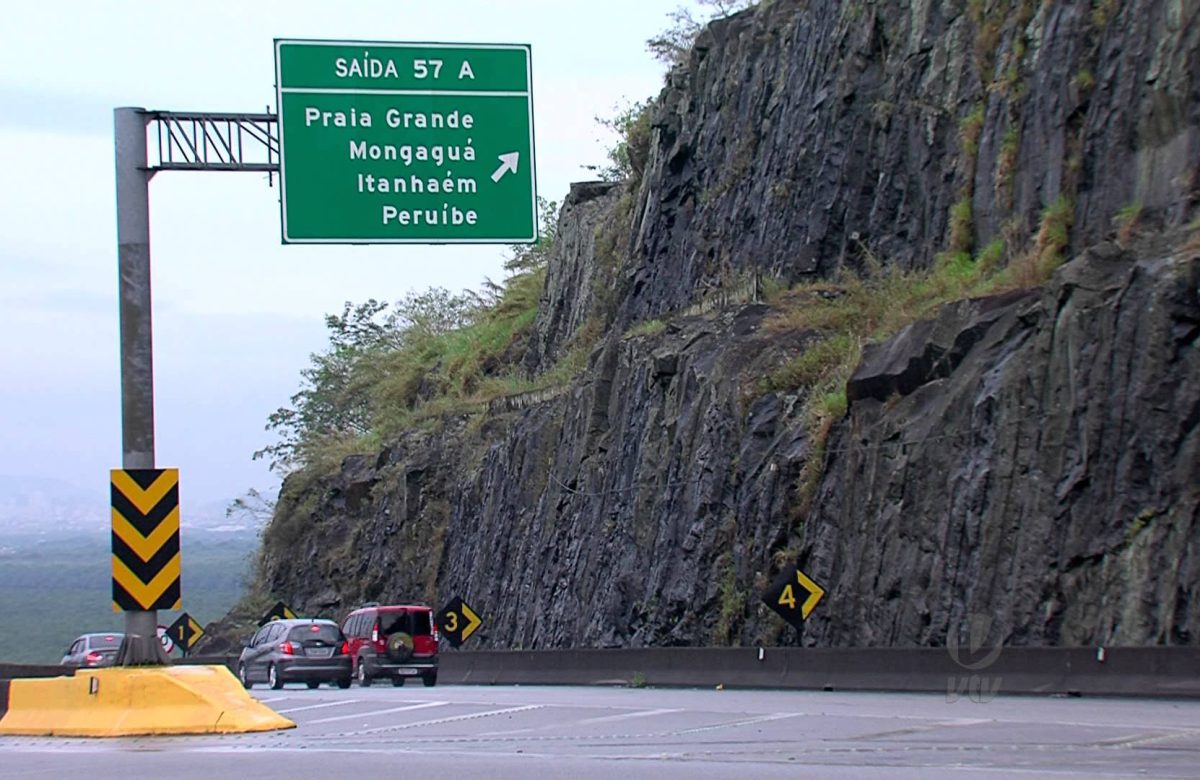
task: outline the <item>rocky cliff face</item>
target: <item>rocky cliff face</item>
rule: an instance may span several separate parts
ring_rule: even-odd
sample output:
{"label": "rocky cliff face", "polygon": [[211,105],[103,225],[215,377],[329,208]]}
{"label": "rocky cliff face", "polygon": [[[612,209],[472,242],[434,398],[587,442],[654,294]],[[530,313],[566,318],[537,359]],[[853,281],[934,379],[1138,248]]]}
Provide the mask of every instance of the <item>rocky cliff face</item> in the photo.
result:
{"label": "rocky cliff face", "polygon": [[997,637],[1015,644],[1185,644],[1200,641],[1200,416],[1200,352],[1200,253],[1164,254],[1149,247],[1139,256],[1105,243],[1062,268],[1046,289],[1018,296],[970,301],[946,307],[934,322],[919,324],[869,352],[850,383],[851,413],[831,444],[829,469],[806,525],[813,569],[835,583],[837,607],[813,619],[815,639],[866,645],[934,644],[977,614],[992,620]]}
{"label": "rocky cliff face", "polygon": [[791,282],[861,263],[866,253],[901,267],[925,267],[950,239],[952,206],[963,202],[977,247],[1000,237],[1017,247],[1037,231],[1041,211],[1063,196],[1073,211],[1072,247],[1077,251],[1109,233],[1116,211],[1135,203],[1178,221],[1193,202],[1200,169],[1200,19],[1196,2],[1034,2],[1030,0],[973,0],[969,2],[777,2],[710,26],[683,67],[672,73],[653,119],[657,132],[634,214],[634,237],[621,310],[626,319],[653,316],[687,304],[699,291],[744,268],[764,269]]}
{"label": "rocky cliff face", "polygon": [[[260,586],[304,611],[340,615],[358,601],[464,598],[486,618],[480,647],[631,646],[793,642],[796,636],[757,597],[783,561],[795,559],[830,592],[799,638],[804,644],[937,645],[975,614],[989,618],[996,638],[1017,644],[1195,643],[1199,640],[1200,538],[1199,243],[1184,226],[1194,217],[1200,162],[1200,29],[1195,2],[775,2],[711,25],[658,99],[646,163],[632,184],[577,186],[565,204],[539,313],[522,364],[533,375],[546,370],[590,328],[604,332],[583,375],[566,387],[410,432],[376,453],[350,457],[337,474],[300,485],[294,477],[266,538]],[[764,393],[760,379],[819,338],[811,330],[765,327],[773,312],[749,277],[788,283],[866,267],[928,268],[939,251],[979,249],[1002,237],[1007,257],[1050,241],[1044,212],[1057,203],[1069,261],[1042,287],[953,304],[870,349],[847,387],[848,411],[820,443],[804,411],[805,391]],[[1117,214],[1139,221],[1141,238],[1113,240]]]}

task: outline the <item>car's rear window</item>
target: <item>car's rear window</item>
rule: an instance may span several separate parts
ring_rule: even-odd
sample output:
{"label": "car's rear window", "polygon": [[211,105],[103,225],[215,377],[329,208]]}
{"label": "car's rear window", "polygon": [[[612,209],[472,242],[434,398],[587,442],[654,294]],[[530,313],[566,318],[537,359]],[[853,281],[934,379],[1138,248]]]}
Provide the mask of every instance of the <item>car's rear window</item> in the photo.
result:
{"label": "car's rear window", "polygon": [[297,642],[319,640],[329,643],[335,643],[343,641],[342,633],[337,626],[329,624],[312,624],[310,625],[302,625],[293,627],[289,633],[288,640]]}
{"label": "car's rear window", "polygon": [[417,611],[381,614],[380,619],[383,634],[388,635],[399,632],[407,633],[411,635],[426,635],[431,633],[430,611],[425,610],[417,610]]}
{"label": "car's rear window", "polygon": [[118,635],[100,635],[91,637],[89,642],[89,646],[94,649],[103,648],[116,648],[120,646],[122,637]]}

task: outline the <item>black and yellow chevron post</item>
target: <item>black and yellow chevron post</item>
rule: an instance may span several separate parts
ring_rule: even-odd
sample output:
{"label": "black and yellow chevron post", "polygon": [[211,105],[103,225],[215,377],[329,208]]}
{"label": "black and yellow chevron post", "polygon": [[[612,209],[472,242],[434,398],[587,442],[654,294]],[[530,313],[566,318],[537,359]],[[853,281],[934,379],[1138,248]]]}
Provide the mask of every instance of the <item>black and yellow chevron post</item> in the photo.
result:
{"label": "black and yellow chevron post", "polygon": [[113,469],[111,473],[113,600],[113,611],[147,611],[181,608],[181,568],[178,469]]}

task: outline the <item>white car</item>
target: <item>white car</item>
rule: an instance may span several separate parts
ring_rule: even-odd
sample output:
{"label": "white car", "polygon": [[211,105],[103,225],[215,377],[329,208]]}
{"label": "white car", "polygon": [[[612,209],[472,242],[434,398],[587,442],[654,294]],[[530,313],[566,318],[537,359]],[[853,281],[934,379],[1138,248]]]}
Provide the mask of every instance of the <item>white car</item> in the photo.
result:
{"label": "white car", "polygon": [[115,663],[120,646],[124,637],[123,633],[110,633],[95,633],[82,635],[76,639],[67,650],[61,662],[62,665],[88,668],[93,667],[111,666]]}

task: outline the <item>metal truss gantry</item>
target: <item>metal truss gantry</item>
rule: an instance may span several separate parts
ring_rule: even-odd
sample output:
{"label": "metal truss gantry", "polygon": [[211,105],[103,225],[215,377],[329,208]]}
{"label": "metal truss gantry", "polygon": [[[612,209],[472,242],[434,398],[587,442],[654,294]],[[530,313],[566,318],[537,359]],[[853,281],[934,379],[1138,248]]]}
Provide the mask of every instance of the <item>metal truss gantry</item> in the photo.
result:
{"label": "metal truss gantry", "polygon": [[149,139],[147,169],[151,173],[168,170],[232,171],[252,171],[274,173],[279,171],[278,117],[274,114],[217,113],[146,111],[144,115]]}
{"label": "metal truss gantry", "polygon": [[[118,260],[119,265],[122,466],[125,470],[156,469],[155,452],[149,217],[149,179],[161,170],[266,172],[270,178],[279,168],[278,116],[270,113],[255,114],[152,111],[135,107],[114,108],[114,126]],[[125,609],[125,635],[116,660],[119,666],[160,666],[169,663],[156,634],[157,609]]]}

